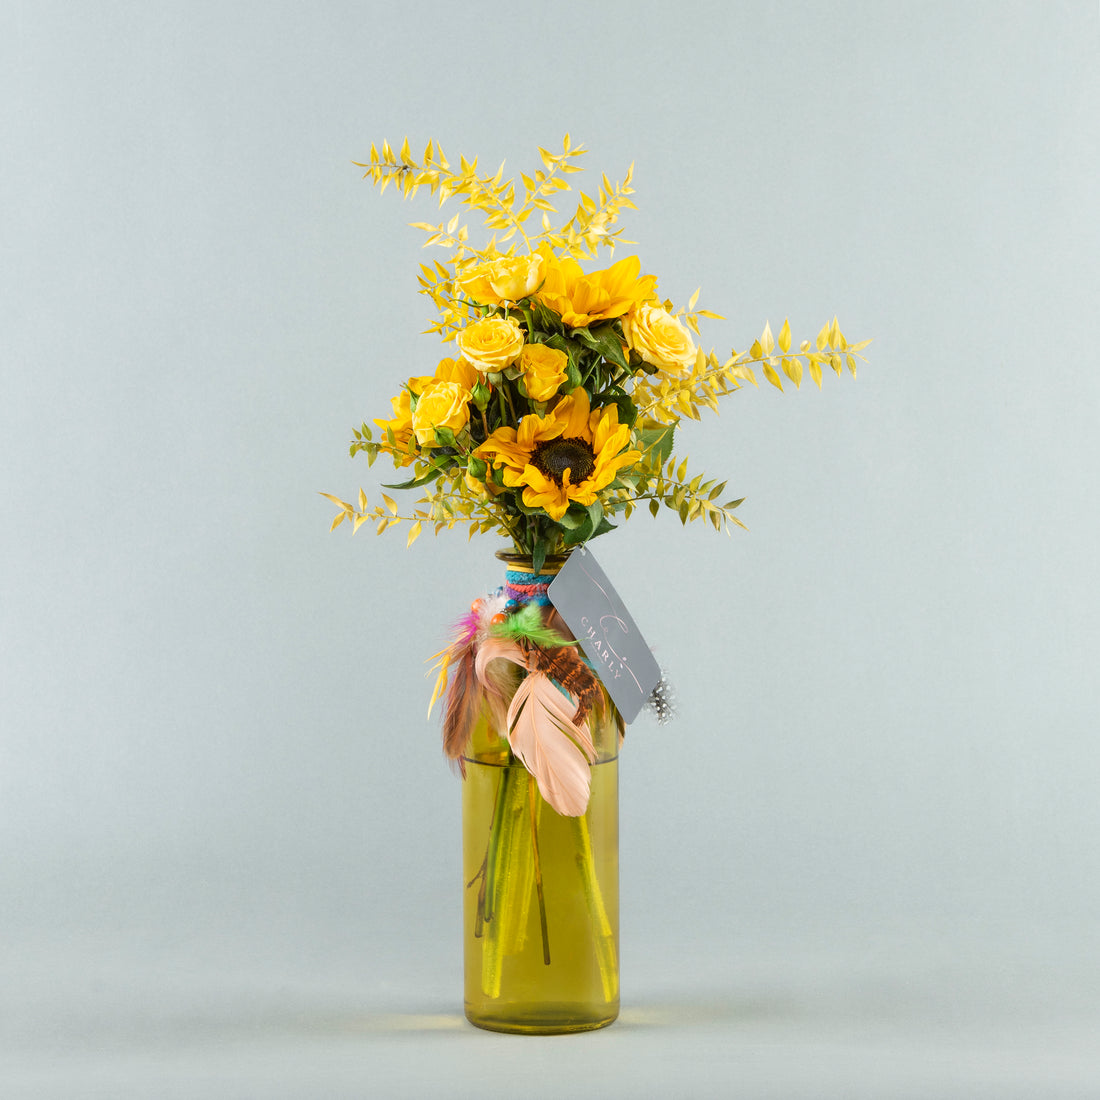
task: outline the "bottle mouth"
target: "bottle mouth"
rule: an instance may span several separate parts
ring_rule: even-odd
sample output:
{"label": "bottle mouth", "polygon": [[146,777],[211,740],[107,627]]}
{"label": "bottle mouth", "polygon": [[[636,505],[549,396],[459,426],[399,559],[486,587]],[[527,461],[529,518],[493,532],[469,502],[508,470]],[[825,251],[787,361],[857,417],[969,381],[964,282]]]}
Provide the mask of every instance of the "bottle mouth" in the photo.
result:
{"label": "bottle mouth", "polygon": [[[531,555],[518,553],[514,551],[497,550],[495,554],[496,558],[519,571],[533,573]],[[558,574],[569,558],[569,554],[547,556],[540,571],[540,575]]]}

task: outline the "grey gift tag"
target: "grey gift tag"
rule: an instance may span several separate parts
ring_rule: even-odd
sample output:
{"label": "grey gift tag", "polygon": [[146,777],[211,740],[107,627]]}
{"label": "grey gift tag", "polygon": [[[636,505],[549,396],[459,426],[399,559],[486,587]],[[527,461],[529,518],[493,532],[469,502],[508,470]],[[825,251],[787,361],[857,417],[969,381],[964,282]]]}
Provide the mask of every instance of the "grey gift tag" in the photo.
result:
{"label": "grey gift tag", "polygon": [[549,586],[547,595],[596,669],[625,722],[632,722],[661,678],[659,667],[633,619],[609,580],[590,552],[582,547],[573,552],[564,566]]}

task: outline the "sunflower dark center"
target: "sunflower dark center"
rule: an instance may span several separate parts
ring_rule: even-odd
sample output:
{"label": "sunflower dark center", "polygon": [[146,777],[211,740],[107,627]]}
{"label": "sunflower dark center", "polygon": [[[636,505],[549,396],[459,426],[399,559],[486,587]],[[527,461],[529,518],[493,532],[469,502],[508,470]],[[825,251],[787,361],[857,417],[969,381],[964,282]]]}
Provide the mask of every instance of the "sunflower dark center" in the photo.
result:
{"label": "sunflower dark center", "polygon": [[586,440],[575,438],[558,438],[538,443],[533,450],[530,461],[543,475],[551,479],[561,486],[563,482],[565,471],[570,469],[570,484],[576,485],[586,480],[595,469],[595,457],[591,446]]}

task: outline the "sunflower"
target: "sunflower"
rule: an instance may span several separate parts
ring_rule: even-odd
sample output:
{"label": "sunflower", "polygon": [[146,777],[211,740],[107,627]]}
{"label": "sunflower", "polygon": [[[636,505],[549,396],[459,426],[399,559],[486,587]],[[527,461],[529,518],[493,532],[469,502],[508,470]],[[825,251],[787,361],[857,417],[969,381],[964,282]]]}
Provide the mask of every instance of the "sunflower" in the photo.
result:
{"label": "sunflower", "polygon": [[558,258],[547,252],[544,282],[535,295],[537,299],[560,316],[565,324],[572,328],[583,328],[602,321],[621,317],[636,305],[655,298],[656,276],[640,276],[640,259],[636,256],[626,258],[605,269],[585,274],[578,263],[570,258]]}
{"label": "sunflower", "polygon": [[504,486],[522,489],[523,503],[529,508],[542,508],[555,522],[561,519],[573,501],[586,506],[594,503],[599,492],[614,481],[619,471],[639,460],[641,452],[628,448],[631,441],[630,428],[618,422],[618,408],[613,404],[592,411],[587,392],[581,387],[559,401],[547,416],[526,415],[517,428],[499,427],[475,453],[501,470]]}

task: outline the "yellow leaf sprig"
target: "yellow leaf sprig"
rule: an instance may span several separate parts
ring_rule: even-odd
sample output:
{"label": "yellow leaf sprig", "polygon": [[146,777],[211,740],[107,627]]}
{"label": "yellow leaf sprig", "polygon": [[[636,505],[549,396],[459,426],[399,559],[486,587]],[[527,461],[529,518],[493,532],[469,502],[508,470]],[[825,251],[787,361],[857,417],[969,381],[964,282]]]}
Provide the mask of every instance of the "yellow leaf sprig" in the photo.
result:
{"label": "yellow leaf sprig", "polygon": [[[421,221],[409,223],[427,234],[424,245],[451,249],[449,264],[422,264],[419,279],[421,291],[432,299],[441,317],[426,329],[450,340],[466,325],[472,313],[469,303],[455,295],[454,284],[456,276],[476,263],[515,253],[517,240],[531,253],[542,243],[577,260],[595,257],[601,247],[613,253],[623,231],[614,227],[623,209],[633,209],[632,164],[622,181],[614,183],[604,174],[595,198],[581,191],[574,215],[557,227],[549,216],[558,212],[551,198],[572,188],[564,176],[584,170],[574,162],[588,151],[581,146],[574,146],[566,133],[560,154],[539,147],[542,168],[520,176],[522,191],[518,193],[514,179],[503,180],[504,163],[491,175],[478,175],[478,160],[460,157],[458,170],[453,168],[438,143],[430,139],[419,161],[412,156],[407,137],[396,154],[386,140],[379,151],[373,142],[367,162],[354,162],[383,192],[392,183],[408,198],[426,186],[441,205],[453,196],[480,214],[492,237],[481,249],[469,244],[469,225],[461,222],[461,213],[437,224]],[[528,223],[535,212],[541,212],[539,231],[530,233]]]}
{"label": "yellow leaf sprig", "polygon": [[856,377],[857,359],[867,360],[860,352],[872,342],[868,339],[852,345],[846,340],[835,316],[831,323],[826,323],[819,332],[814,346],[807,340],[802,341],[798,351],[792,353],[789,322],[785,319],[777,341],[768,324],[749,350],[738,353],[734,351],[722,362],[713,351],[706,353],[699,349],[694,366],[684,376],[647,379],[635,387],[634,394],[640,417],[651,417],[661,423],[672,424],[683,418],[698,420],[703,407],[719,412],[718,399],[739,389],[744,381],[759,386],[753,367],[760,367],[767,381],[782,391],[781,371],[799,388],[805,367],[820,390],[822,383],[822,367],[828,365],[839,377],[846,367]]}

